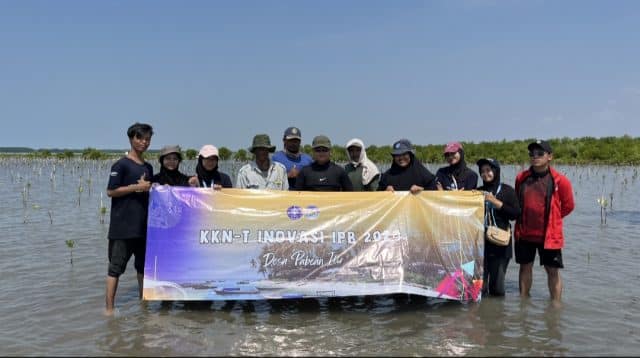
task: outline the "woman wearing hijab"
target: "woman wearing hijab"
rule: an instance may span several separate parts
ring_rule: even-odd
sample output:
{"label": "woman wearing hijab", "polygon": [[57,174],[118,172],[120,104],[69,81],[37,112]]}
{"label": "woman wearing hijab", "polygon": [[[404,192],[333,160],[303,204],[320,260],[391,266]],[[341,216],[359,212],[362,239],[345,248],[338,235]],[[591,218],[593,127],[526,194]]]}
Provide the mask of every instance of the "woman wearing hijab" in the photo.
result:
{"label": "woman wearing hijab", "polygon": [[179,166],[182,160],[181,148],[177,145],[171,145],[165,146],[160,150],[159,162],[160,164],[160,172],[152,177],[151,183],[157,183],[161,185],[180,186],[189,186],[189,177],[179,171]]}
{"label": "woman wearing hijab", "polygon": [[423,190],[436,190],[435,180],[435,176],[416,159],[411,142],[407,139],[401,139],[393,144],[391,153],[393,160],[391,167],[387,171],[382,174],[378,187],[378,191],[409,191],[415,195]]}
{"label": "woman wearing hijab", "polygon": [[219,153],[217,148],[212,145],[205,145],[199,150],[198,162],[196,168],[196,177],[191,179],[190,183],[196,186],[201,187],[211,188],[215,190],[219,190],[222,188],[233,188],[230,176],[218,170]]}
{"label": "woman wearing hijab", "polygon": [[438,190],[471,190],[477,188],[478,177],[476,173],[467,167],[464,157],[464,150],[462,146],[459,142],[449,142],[444,149],[444,155],[445,159],[449,165],[445,167],[440,168],[436,173],[437,186]]}
{"label": "woman wearing hijab", "polygon": [[[511,227],[509,220],[514,220],[519,216],[521,211],[518,200],[513,187],[501,182],[500,165],[497,160],[490,158],[485,158],[477,161],[479,171],[483,184],[479,189],[485,192],[485,218],[489,215],[495,218],[495,222],[498,227],[505,230]],[[499,246],[485,240],[484,255],[483,292],[495,296],[504,296],[505,291],[504,284],[507,267],[512,255],[513,240],[511,239],[507,246]],[[487,219],[484,220],[486,225]]]}
{"label": "woman wearing hijab", "polygon": [[350,163],[345,165],[345,169],[353,185],[354,191],[376,191],[378,188],[380,176],[380,172],[377,166],[372,161],[368,159],[363,141],[357,138],[353,138],[347,142],[346,149]]}

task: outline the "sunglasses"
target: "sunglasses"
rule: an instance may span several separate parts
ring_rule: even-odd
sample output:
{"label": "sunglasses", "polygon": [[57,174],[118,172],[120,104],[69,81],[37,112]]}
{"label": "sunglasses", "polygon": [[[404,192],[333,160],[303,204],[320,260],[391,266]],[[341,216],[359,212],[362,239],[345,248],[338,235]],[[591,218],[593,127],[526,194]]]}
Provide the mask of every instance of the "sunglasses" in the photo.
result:
{"label": "sunglasses", "polygon": [[319,148],[315,148],[314,151],[317,152],[329,152],[329,149],[327,148],[321,147],[317,147]]}
{"label": "sunglasses", "polygon": [[533,150],[529,151],[529,157],[540,157],[544,156],[546,152],[544,150],[536,149],[538,150]]}

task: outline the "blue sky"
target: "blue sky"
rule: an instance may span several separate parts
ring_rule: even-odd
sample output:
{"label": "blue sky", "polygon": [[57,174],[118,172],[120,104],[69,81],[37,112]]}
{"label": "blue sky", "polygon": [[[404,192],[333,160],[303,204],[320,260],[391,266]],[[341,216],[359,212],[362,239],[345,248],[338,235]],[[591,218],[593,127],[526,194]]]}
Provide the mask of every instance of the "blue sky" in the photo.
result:
{"label": "blue sky", "polygon": [[267,133],[279,149],[284,129],[293,124],[301,129],[304,143],[310,143],[314,135],[327,134],[335,144],[344,145],[350,138],[359,137],[367,144],[385,145],[405,136],[416,144],[441,144],[454,140],[479,142],[507,139],[640,135],[640,1],[501,1],[479,0],[455,1],[106,1],[2,1],[0,10],[0,145],[39,148],[129,148],[125,129],[136,120],[154,125],[153,150],[170,143],[196,149],[207,143],[235,150],[248,147],[254,134]]}

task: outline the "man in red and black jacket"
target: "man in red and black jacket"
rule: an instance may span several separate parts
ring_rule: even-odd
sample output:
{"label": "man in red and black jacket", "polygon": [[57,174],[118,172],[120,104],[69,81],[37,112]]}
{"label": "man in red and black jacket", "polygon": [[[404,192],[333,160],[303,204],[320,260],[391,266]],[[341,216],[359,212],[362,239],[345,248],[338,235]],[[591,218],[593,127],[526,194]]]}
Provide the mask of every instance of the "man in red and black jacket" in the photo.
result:
{"label": "man in red and black jacket", "polygon": [[529,297],[532,284],[532,272],[534,259],[537,251],[540,258],[540,264],[544,266],[547,273],[549,291],[552,301],[560,301],[562,292],[562,282],[559,269],[563,268],[562,253],[564,242],[562,219],[573,211],[574,205],[573,190],[569,180],[550,166],[550,162],[553,158],[552,149],[549,143],[543,140],[538,140],[528,145],[531,167],[527,170],[521,172],[516,176],[515,190],[520,202],[522,213],[516,222],[514,234],[516,263],[520,264],[519,277],[519,287],[521,297]]}

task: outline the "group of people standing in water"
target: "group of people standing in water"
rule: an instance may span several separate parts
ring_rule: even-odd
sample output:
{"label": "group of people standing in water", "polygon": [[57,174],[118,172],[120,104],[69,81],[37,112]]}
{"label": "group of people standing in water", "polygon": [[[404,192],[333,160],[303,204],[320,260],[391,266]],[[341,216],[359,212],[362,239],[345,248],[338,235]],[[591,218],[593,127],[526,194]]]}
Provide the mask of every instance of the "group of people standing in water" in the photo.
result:
{"label": "group of people standing in water", "polygon": [[267,134],[256,134],[249,149],[255,159],[241,167],[237,174],[235,187],[229,175],[219,170],[219,151],[214,145],[206,144],[199,150],[195,175],[189,177],[178,170],[183,155],[178,145],[163,146],[159,155],[160,172],[153,176],[153,167],[143,159],[143,154],[149,147],[153,131],[149,124],[134,123],[127,131],[131,147],[126,156],[118,160],[111,169],[107,193],[112,199],[108,252],[109,262],[106,289],[106,313],[113,311],[118,280],[133,254],[141,296],[144,271],[148,193],[153,184],[210,188],[216,190],[229,188],[310,191],[408,191],[416,195],[425,190],[479,190],[485,194],[485,215],[493,215],[496,225],[503,229],[511,228],[511,221],[515,220],[514,237],[507,246],[499,246],[485,240],[483,292],[490,295],[501,296],[505,294],[504,284],[507,267],[515,250],[516,263],[520,264],[519,281],[520,295],[528,298],[532,283],[532,267],[537,252],[546,271],[551,300],[561,300],[562,283],[558,269],[563,268],[562,251],[564,244],[561,220],[574,209],[573,191],[569,180],[551,167],[552,149],[548,141],[538,140],[528,144],[531,166],[517,175],[514,187],[502,182],[499,161],[492,158],[482,158],[476,162],[483,185],[478,187],[478,174],[466,165],[464,147],[458,142],[447,143],[442,153],[448,165],[438,169],[434,176],[416,157],[412,143],[404,138],[392,144],[392,166],[383,173],[367,156],[363,140],[356,138],[349,140],[346,145],[349,163],[342,167],[331,161],[332,144],[328,136],[318,135],[312,139],[312,156],[301,151],[302,135],[297,127],[288,127],[283,134],[283,150],[276,152]]}

